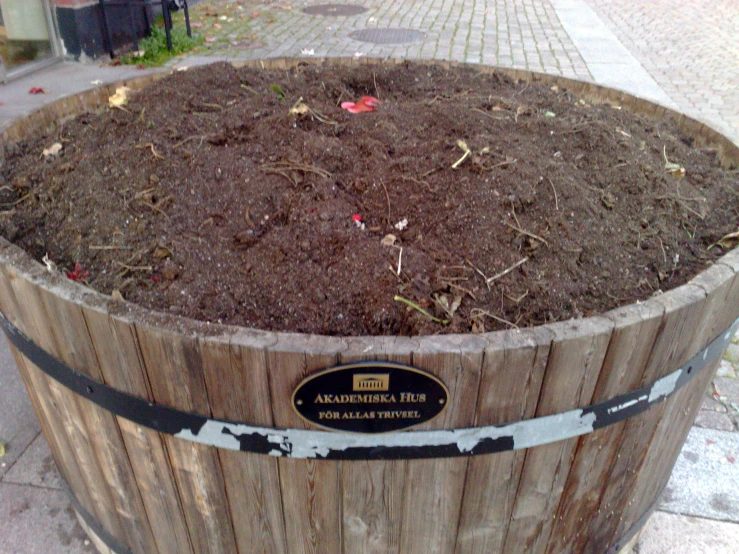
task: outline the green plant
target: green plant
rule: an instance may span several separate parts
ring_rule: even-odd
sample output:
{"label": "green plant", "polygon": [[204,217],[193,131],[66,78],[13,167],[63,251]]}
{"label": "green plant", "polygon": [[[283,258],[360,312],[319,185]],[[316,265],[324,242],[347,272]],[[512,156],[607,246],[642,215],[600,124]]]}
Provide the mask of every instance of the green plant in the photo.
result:
{"label": "green plant", "polygon": [[204,42],[204,38],[194,34],[192,38],[188,37],[186,31],[180,28],[174,28],[171,30],[172,50],[168,51],[165,31],[163,27],[156,25],[152,29],[150,35],[141,40],[139,44],[140,50],[144,54],[140,56],[132,53],[120,57],[121,62],[127,64],[141,64],[149,66],[159,66],[163,64],[173,57],[188,51]]}

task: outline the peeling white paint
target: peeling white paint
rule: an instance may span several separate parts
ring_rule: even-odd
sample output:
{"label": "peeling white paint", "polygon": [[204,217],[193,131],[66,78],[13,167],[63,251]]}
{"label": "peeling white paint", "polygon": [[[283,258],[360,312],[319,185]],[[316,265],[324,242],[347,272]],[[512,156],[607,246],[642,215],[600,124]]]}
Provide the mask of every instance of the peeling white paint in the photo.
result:
{"label": "peeling white paint", "polygon": [[683,371],[684,370],[680,369],[656,381],[651,388],[648,400],[649,404],[662,397],[667,397],[674,392],[677,383]]}
{"label": "peeling white paint", "polygon": [[648,395],[644,395],[637,398],[618,405],[607,410],[609,414],[612,414],[621,411],[630,407],[638,403],[648,399]]}
{"label": "peeling white paint", "polygon": [[233,450],[240,450],[240,443],[238,439],[232,435],[227,433],[223,433],[223,428],[228,427],[221,422],[212,420],[208,420],[196,435],[189,429],[184,429],[173,436],[196,442]]}
{"label": "peeling white paint", "polygon": [[330,452],[358,448],[396,447],[407,448],[440,447],[454,445],[462,453],[471,451],[485,440],[494,440],[502,438],[511,438],[515,449],[521,449],[557,441],[592,432],[596,416],[593,412],[583,416],[583,410],[574,410],[569,412],[512,423],[507,425],[447,430],[393,433],[372,435],[293,429],[276,432],[275,429],[228,423],[210,420],[196,433],[186,429],[176,434],[177,437],[212,446],[234,450],[240,450],[239,435],[260,435],[279,448],[268,452],[274,456],[288,455],[293,458],[320,458],[328,456]]}

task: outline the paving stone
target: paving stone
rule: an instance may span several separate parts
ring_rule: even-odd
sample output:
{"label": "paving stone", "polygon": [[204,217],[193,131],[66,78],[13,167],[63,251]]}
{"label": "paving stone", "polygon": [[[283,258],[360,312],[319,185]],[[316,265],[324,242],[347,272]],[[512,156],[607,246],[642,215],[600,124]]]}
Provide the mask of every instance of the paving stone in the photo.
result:
{"label": "paving stone", "polygon": [[24,386],[17,369],[6,340],[3,336],[0,340],[0,440],[5,446],[5,454],[0,460],[0,480],[40,432],[40,428]]}
{"label": "paving stone", "polygon": [[717,369],[716,374],[717,377],[732,377],[736,378],[737,374],[736,367],[730,362],[726,360],[722,360]]}
{"label": "paving stone", "polygon": [[96,551],[79,525],[65,493],[59,491],[19,486],[14,484],[0,483],[0,548],[0,552],[11,554],[48,554],[52,553],[77,554],[94,554]]}
{"label": "paving stone", "polygon": [[727,413],[722,413],[712,410],[700,410],[694,423],[698,427],[723,431],[735,431],[733,420]]}
{"label": "paving stone", "polygon": [[718,395],[720,400],[726,404],[732,404],[739,406],[739,379],[726,377],[716,377],[713,381],[714,388]]}
{"label": "paving stone", "polygon": [[658,511],[654,513],[646,523],[642,533],[634,549],[634,553],[643,554],[736,554],[739,543],[739,524],[673,514]]}
{"label": "paving stone", "polygon": [[4,476],[1,482],[60,490],[64,488],[62,480],[54,461],[46,439],[41,433],[26,450],[23,454]]}
{"label": "paving stone", "polygon": [[739,523],[739,454],[739,433],[722,431],[693,427],[690,432],[680,454],[658,508],[668,512]]}

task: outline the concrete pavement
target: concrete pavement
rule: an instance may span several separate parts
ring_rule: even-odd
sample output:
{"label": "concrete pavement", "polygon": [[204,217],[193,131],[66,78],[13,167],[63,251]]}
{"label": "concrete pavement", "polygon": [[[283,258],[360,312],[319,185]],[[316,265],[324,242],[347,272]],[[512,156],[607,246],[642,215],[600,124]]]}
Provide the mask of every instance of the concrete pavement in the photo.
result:
{"label": "concrete pavement", "polygon": [[[739,49],[739,0],[686,0],[682,2],[623,0],[436,0],[399,2],[390,0],[346,0],[346,4],[365,6],[365,13],[346,17],[307,15],[300,10],[317,2],[209,0],[192,8],[194,28],[208,39],[198,50],[169,64],[185,65],[276,56],[358,56],[447,59],[528,69],[587,80],[624,90],[677,109],[711,125],[739,144],[739,67],[735,62]],[[651,518],[633,551],[639,554],[726,554],[735,552],[739,543],[739,383],[736,368],[739,363],[739,345],[732,345],[706,399],[675,469],[658,512]],[[6,444],[6,453],[0,460],[0,554],[69,553],[95,552],[73,515],[4,340],[0,349],[0,440]],[[64,63],[0,87],[0,128],[50,100],[91,87],[94,80],[109,82],[142,73],[134,68]],[[424,33],[418,42],[381,44],[349,39],[352,31],[386,28],[412,29]],[[27,93],[34,86],[46,88],[50,94],[33,96]]]}

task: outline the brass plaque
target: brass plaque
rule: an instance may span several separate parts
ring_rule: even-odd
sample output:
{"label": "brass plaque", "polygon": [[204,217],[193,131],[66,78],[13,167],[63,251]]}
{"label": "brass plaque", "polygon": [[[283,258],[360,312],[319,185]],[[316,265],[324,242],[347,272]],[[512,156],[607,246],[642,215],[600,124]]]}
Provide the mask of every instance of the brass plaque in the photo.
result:
{"label": "brass plaque", "polygon": [[359,433],[382,433],[408,429],[437,417],[447,407],[449,394],[445,385],[433,375],[412,367],[388,362],[364,362],[330,368],[308,376],[298,385],[292,396],[292,404],[299,416],[311,424],[325,429]]}

